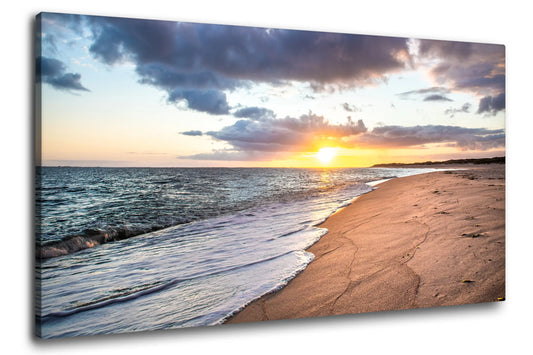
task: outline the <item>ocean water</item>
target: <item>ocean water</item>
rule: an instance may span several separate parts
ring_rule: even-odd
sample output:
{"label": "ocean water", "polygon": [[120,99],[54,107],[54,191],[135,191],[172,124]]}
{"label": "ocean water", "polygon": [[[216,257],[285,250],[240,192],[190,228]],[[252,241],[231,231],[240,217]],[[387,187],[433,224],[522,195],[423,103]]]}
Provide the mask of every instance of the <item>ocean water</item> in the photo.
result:
{"label": "ocean water", "polygon": [[221,324],[231,315],[262,295],[282,287],[309,264],[314,256],[306,250],[328,231],[317,226],[338,209],[349,204],[355,197],[372,190],[375,181],[428,172],[436,169],[400,169],[378,168],[323,169],[231,168],[87,168],[43,167],[36,170],[36,291],[37,301],[36,318],[37,332],[44,338],[117,333]]}

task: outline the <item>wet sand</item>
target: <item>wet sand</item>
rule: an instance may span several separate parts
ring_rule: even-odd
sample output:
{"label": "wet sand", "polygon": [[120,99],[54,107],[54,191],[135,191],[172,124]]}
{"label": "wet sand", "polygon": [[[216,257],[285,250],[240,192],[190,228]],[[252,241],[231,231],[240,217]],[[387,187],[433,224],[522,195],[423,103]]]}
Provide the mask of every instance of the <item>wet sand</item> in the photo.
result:
{"label": "wet sand", "polygon": [[492,164],[483,166],[461,166],[465,170],[443,171],[395,179],[379,184],[377,189],[360,197],[352,204],[336,213],[319,227],[328,228],[328,233],[307,250],[315,255],[315,259],[283,289],[264,296],[250,304],[226,322],[231,323],[310,317],[499,301],[505,299],[505,164]]}

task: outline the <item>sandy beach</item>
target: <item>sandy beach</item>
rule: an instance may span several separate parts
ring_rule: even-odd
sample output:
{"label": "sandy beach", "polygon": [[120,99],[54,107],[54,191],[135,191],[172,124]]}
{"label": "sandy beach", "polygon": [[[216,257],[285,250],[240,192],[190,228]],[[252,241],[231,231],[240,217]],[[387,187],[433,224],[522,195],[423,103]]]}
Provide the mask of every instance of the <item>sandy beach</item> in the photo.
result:
{"label": "sandy beach", "polygon": [[464,170],[443,171],[395,179],[379,184],[376,190],[361,196],[350,205],[331,216],[320,227],[327,228],[329,232],[307,251],[315,254],[315,259],[283,289],[254,301],[226,322],[231,323],[334,315],[499,301],[505,300],[505,164],[459,166]]}

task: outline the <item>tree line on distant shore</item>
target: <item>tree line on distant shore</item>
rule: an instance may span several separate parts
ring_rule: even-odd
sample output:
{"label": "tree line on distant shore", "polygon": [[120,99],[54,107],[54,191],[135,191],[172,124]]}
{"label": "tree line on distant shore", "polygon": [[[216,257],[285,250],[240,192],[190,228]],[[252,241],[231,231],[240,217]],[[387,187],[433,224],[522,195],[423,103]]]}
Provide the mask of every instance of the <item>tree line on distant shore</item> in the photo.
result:
{"label": "tree line on distant shore", "polygon": [[376,164],[371,167],[399,167],[419,165],[438,165],[461,164],[505,164],[505,156],[503,157],[484,158],[474,159],[457,159],[442,161],[432,161],[409,163],[398,163]]}

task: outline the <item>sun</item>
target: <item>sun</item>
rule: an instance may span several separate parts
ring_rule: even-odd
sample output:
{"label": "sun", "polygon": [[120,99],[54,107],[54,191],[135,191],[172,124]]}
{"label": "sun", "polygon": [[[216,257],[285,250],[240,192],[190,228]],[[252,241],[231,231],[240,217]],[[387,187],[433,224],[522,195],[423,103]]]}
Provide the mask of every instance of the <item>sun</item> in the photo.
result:
{"label": "sun", "polygon": [[320,148],[318,152],[315,154],[316,158],[322,163],[320,164],[326,165],[330,163],[331,161],[335,156],[337,152],[337,148],[326,147],[324,148]]}

